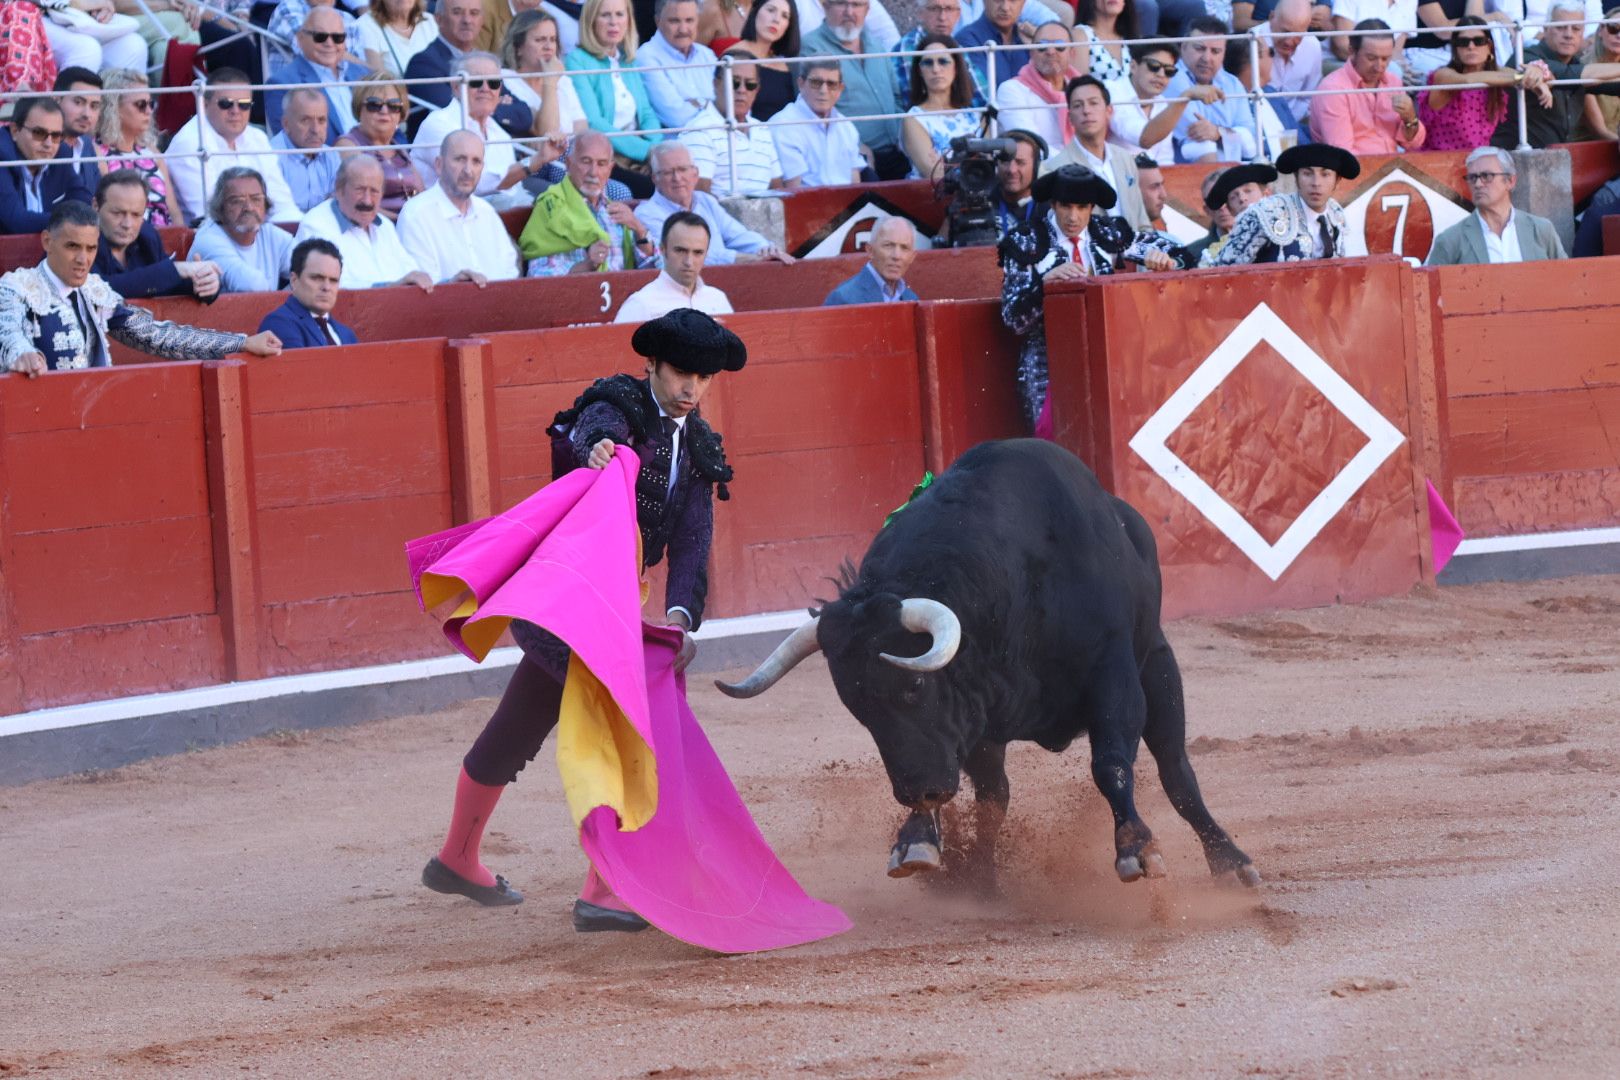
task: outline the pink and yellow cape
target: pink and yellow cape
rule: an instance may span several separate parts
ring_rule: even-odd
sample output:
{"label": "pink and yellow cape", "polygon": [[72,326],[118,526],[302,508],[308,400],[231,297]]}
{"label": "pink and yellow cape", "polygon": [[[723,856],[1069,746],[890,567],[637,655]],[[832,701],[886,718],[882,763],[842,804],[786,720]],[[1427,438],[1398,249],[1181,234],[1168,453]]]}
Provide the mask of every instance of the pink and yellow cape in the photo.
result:
{"label": "pink and yellow cape", "polygon": [[558,726],[557,757],[568,803],[587,856],[617,896],[656,927],[681,940],[723,953],[753,952],[802,944],[843,932],[852,925],[839,909],[807,895],[766,843],[686,702],[684,678],[672,671],[680,634],[644,623],[634,488],[639,461],[623,446],[605,471],[575,470],[503,514],[412,541],[406,551],[419,601],[428,609],[461,597],[443,627],[452,646],[481,662],[514,618],[534,623],[556,635],[572,649]]}

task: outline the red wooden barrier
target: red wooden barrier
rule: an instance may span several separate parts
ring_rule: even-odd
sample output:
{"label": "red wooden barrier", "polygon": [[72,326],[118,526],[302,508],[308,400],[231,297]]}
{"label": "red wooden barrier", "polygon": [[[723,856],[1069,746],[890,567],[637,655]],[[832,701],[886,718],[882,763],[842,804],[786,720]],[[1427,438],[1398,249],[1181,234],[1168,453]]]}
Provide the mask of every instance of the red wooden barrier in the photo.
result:
{"label": "red wooden barrier", "polygon": [[[1273,292],[1275,274],[1264,269],[1180,275],[1124,275],[1053,289],[1046,300],[1054,417],[1059,440],[1089,461],[1109,488],[1141,511],[1157,534],[1169,616],[1309,605],[1398,593],[1429,578],[1426,503],[1412,439],[1422,440],[1420,370],[1413,343],[1411,269],[1396,259],[1316,264],[1290,271],[1286,296]],[[1197,318],[1166,318],[1166,313],[1195,313]]]}

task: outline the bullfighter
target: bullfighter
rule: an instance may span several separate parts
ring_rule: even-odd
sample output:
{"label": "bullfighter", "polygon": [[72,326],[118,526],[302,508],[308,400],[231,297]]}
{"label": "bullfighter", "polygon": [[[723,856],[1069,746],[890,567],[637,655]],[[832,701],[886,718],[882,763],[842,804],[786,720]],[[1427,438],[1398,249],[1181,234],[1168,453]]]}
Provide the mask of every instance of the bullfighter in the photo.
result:
{"label": "bullfighter", "polygon": [[[726,500],[732,472],[725,459],[721,439],[697,412],[717,373],[743,369],[747,351],[739,338],[705,313],[683,307],[642,325],[632,337],[632,348],[646,359],[646,378],[618,375],[596,381],[549,427],[555,477],[580,467],[603,470],[613,458],[616,445],[631,446],[641,463],[636,483],[636,509],[645,566],[653,566],[667,556],[666,620],[683,634],[677,670],[684,668],[696,650],[690,635],[701,625],[707,589],[706,570],[713,529],[713,496]],[[462,763],[450,827],[442,849],[423,869],[422,883],[434,891],[465,896],[489,907],[520,904],[524,896],[482,864],[479,852],[483,832],[503,790],[536,754],[558,722],[569,658],[569,648],[554,635],[528,622],[514,621],[511,630],[524,653],[497,708]],[[576,931],[642,930],[648,923],[620,904],[593,870],[572,912]]]}

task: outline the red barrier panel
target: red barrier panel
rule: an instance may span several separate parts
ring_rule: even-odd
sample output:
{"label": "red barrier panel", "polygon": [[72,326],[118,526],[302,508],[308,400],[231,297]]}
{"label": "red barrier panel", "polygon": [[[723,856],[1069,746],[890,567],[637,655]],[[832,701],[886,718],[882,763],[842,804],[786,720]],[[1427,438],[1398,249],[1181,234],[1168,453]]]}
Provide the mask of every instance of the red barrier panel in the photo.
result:
{"label": "red barrier panel", "polygon": [[1489,536],[1615,525],[1620,489],[1620,363],[1612,344],[1620,334],[1620,315],[1612,301],[1620,284],[1620,258],[1602,258],[1489,267],[1446,267],[1435,270],[1434,296],[1445,317],[1436,336],[1437,365],[1445,372],[1449,414],[1449,470],[1454,512],[1470,535]]}
{"label": "red barrier panel", "polygon": [[[1111,490],[1143,512],[1158,537],[1167,615],[1230,613],[1265,607],[1306,606],[1399,593],[1429,577],[1426,503],[1411,440],[1422,435],[1420,374],[1413,344],[1411,269],[1396,259],[1291,267],[1286,295],[1274,293],[1275,273],[1263,269],[1180,275],[1125,275],[1054,289],[1046,300],[1054,417],[1060,442],[1084,456]],[[1198,314],[1196,318],[1165,318],[1175,312]]]}

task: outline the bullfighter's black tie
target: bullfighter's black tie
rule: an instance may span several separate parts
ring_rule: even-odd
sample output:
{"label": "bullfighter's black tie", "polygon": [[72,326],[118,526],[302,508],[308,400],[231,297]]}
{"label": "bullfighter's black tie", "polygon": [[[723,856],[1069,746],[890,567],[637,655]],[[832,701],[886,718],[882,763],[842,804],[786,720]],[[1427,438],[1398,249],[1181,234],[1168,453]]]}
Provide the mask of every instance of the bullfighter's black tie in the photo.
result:
{"label": "bullfighter's black tie", "polygon": [[1329,224],[1324,216],[1318,218],[1323,251],[1323,258],[1332,258],[1336,255],[1334,240]]}

